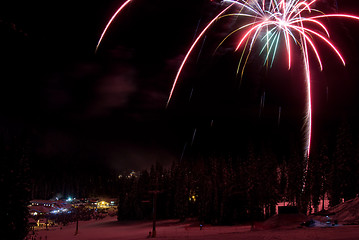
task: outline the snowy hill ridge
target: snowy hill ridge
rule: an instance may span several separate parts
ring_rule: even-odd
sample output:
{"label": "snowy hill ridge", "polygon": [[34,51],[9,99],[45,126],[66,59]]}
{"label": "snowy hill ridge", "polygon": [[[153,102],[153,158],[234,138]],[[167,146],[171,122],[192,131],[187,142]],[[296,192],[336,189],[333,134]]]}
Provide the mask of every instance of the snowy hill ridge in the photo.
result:
{"label": "snowy hill ridge", "polygon": [[334,206],[327,211],[328,215],[332,215],[332,219],[338,221],[338,223],[343,224],[359,224],[359,197],[356,197],[356,198],[346,201],[335,206]]}

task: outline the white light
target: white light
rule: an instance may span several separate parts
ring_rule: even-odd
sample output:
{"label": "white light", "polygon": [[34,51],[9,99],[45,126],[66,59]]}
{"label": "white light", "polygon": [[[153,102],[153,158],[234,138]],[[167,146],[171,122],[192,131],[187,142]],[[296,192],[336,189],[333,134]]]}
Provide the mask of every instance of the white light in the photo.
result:
{"label": "white light", "polygon": [[51,211],[52,214],[56,214],[59,213],[59,210],[55,210]]}

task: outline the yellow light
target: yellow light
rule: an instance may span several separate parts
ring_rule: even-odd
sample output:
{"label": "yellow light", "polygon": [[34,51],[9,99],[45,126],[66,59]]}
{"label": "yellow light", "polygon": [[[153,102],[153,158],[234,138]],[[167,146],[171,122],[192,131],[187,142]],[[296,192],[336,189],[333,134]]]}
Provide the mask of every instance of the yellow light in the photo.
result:
{"label": "yellow light", "polygon": [[195,202],[196,201],[196,197],[197,196],[193,195],[189,197],[189,201],[194,201]]}

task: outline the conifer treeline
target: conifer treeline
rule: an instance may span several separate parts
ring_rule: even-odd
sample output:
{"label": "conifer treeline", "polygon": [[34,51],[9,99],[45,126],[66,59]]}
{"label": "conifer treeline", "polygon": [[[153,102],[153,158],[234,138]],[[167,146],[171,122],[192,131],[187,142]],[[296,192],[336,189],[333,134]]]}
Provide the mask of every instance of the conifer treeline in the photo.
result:
{"label": "conifer treeline", "polygon": [[190,159],[174,162],[169,169],[165,169],[158,163],[151,167],[150,171],[144,170],[136,177],[120,179],[119,209],[118,214],[118,219],[136,219],[151,218],[152,210],[152,198],[151,191],[159,190],[157,212],[158,218],[178,218],[182,220],[188,217],[197,217],[205,223],[220,224],[231,224],[237,222],[260,220],[275,214],[275,207],[278,202],[285,201],[297,206],[301,212],[305,213],[317,211],[321,200],[328,196],[331,205],[336,205],[343,199],[351,199],[359,193],[359,149],[348,124],[344,122],[339,126],[334,144],[330,143],[327,138],[322,138],[313,148],[309,162],[308,172],[304,173],[306,160],[302,152],[294,147],[290,150],[288,156],[278,157],[270,147],[260,147],[249,144],[247,153],[243,156],[229,153],[225,154],[200,154]]}

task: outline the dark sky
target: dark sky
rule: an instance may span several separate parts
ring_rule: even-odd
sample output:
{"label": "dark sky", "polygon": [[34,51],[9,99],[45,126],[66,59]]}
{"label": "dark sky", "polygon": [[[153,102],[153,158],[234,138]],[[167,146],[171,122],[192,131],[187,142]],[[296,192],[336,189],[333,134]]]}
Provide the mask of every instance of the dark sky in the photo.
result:
{"label": "dark sky", "polygon": [[[208,20],[221,9],[219,5],[208,0],[155,1],[134,0],[114,22],[96,54],[94,52],[99,37],[109,18],[123,1],[21,1],[0,1],[1,51],[1,113],[0,121],[3,132],[11,131],[20,132],[24,129],[30,133],[36,158],[41,162],[50,159],[67,163],[74,161],[89,163],[101,163],[115,169],[127,168],[136,170],[149,167],[155,160],[167,164],[181,157],[185,145],[187,150],[193,145],[192,140],[206,142],[203,146],[211,146],[208,142],[243,144],[251,136],[266,129],[270,138],[278,129],[278,111],[281,106],[283,131],[294,128],[293,132],[300,131],[305,95],[296,68],[289,72],[285,68],[275,65],[267,74],[262,68],[261,59],[253,59],[241,85],[235,75],[235,71],[238,54],[232,52],[229,46],[212,58],[213,49],[225,27],[221,27],[209,34],[200,56],[194,54],[168,108],[166,103],[174,77],[188,47],[193,40],[197,28],[201,29]],[[358,87],[357,79],[358,49],[355,43],[359,41],[358,26],[344,21],[331,25],[333,39],[337,41],[348,61],[347,68],[338,66],[338,62],[328,50],[323,48],[325,72],[313,71],[314,110],[318,125],[338,117],[343,113],[356,116],[358,109],[357,99]],[[359,9],[356,1],[338,1],[339,11],[354,12]],[[266,92],[266,102],[259,122],[260,99]]]}

